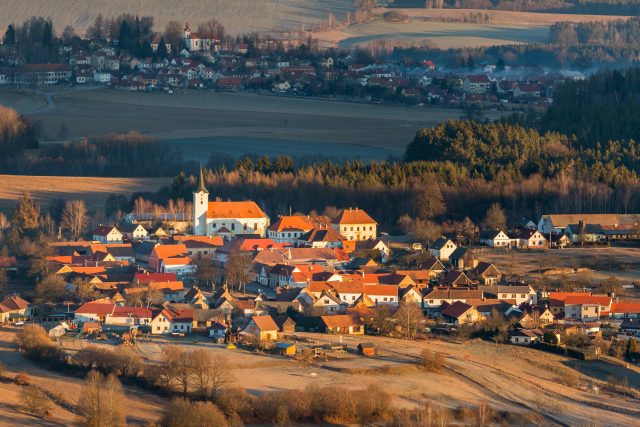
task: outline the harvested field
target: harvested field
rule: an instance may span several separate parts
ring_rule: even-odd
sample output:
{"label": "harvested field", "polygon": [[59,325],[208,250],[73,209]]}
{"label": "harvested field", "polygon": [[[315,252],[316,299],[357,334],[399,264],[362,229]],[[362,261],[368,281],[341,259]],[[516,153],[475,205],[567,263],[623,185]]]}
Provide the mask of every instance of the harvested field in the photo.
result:
{"label": "harvested field", "polygon": [[510,276],[519,276],[530,279],[540,275],[542,280],[556,282],[561,279],[580,280],[595,284],[615,278],[622,283],[640,283],[640,277],[640,249],[627,247],[570,247],[572,248],[556,249],[549,251],[534,251],[528,252],[508,251],[493,253],[483,253],[482,249],[478,250],[478,256],[482,261],[495,263],[502,272]]}
{"label": "harvested field", "polygon": [[[464,113],[458,109],[406,107],[364,104],[262,95],[251,93],[219,93],[204,91],[177,91],[173,94],[159,93],[125,93],[106,89],[61,91],[54,93],[51,105],[39,111],[31,111],[28,116],[40,120],[49,135],[55,135],[62,124],[66,124],[73,138],[110,132],[124,132],[134,129],[180,145],[186,160],[204,160],[213,152],[237,156],[247,153],[278,155],[285,154],[294,156],[319,155],[343,158],[384,159],[390,155],[402,156],[407,145],[414,137],[417,130],[451,118],[459,118]],[[500,114],[494,111],[488,118],[497,118]],[[4,96],[0,92],[0,104]]]}
{"label": "harvested field", "polygon": [[[339,46],[345,48],[368,45],[372,40],[390,40],[401,46],[413,45],[417,46],[426,45],[444,49],[451,48],[476,47],[509,44],[543,43],[548,40],[550,26],[557,21],[587,22],[592,21],[606,21],[626,18],[620,16],[582,15],[500,11],[465,9],[397,9],[400,13],[408,15],[412,21],[408,23],[396,23],[386,22],[380,17],[369,22],[350,26],[337,30],[318,33],[316,35],[324,46]],[[478,22],[468,18],[472,15],[481,15],[485,22]],[[376,13],[380,16],[389,9],[377,9]]]}
{"label": "harvested field", "polygon": [[133,193],[139,191],[148,191],[155,192],[162,186],[170,183],[171,178],[112,178],[45,176],[32,176],[0,175],[0,211],[10,211],[17,203],[21,195],[25,190],[31,192],[33,198],[39,202],[42,207],[46,208],[51,199],[55,198],[74,199],[81,199],[85,201],[90,211],[103,208],[107,197],[112,193],[129,196]]}
{"label": "harvested field", "polygon": [[[75,406],[82,391],[83,379],[65,376],[39,367],[22,357],[18,352],[14,344],[15,329],[0,328],[0,361],[6,365],[4,376],[11,377],[19,373],[27,374],[31,383],[59,396],[67,402]],[[75,414],[63,409],[59,406],[55,406],[52,422],[45,422],[18,412],[18,408],[21,404],[19,393],[19,387],[15,385],[0,383],[0,425],[19,425],[66,426],[71,425],[77,420]],[[166,404],[166,400],[155,395],[125,386],[124,388],[127,404],[126,412],[128,425],[146,425],[159,419],[162,413],[162,409]]]}
{"label": "harvested field", "polygon": [[[158,361],[162,347],[169,344],[176,344],[188,349],[207,348],[217,354],[227,357],[238,385],[255,395],[281,390],[300,389],[312,384],[321,386],[336,385],[358,390],[375,383],[393,395],[393,404],[398,407],[411,408],[422,405],[425,401],[453,408],[459,406],[475,406],[485,403],[497,410],[519,413],[541,413],[543,425],[581,425],[587,420],[596,425],[632,425],[640,414],[640,400],[602,392],[598,395],[593,394],[590,387],[594,384],[603,386],[602,380],[610,378],[627,379],[632,388],[640,385],[640,374],[637,368],[626,368],[600,361],[584,362],[535,350],[507,345],[498,345],[482,341],[471,341],[461,344],[438,341],[409,341],[378,337],[334,336],[323,334],[297,333],[314,344],[343,343],[353,350],[361,341],[372,341],[379,351],[376,357],[360,357],[351,352],[333,354],[308,366],[294,360],[239,350],[227,350],[224,345],[212,344],[202,337],[140,339],[136,350],[149,362]],[[445,367],[441,372],[428,373],[415,366],[424,348],[447,355]],[[82,340],[64,340],[63,347],[70,349],[77,349],[87,344]],[[578,373],[579,385],[570,388],[565,382],[565,378]]]}
{"label": "harvested field", "polygon": [[347,11],[353,11],[354,5],[352,0],[185,0],[102,0],[97,8],[94,0],[3,0],[0,4],[0,27],[5,28],[12,23],[21,23],[32,16],[50,17],[59,33],[69,24],[82,34],[93,22],[98,14],[108,17],[115,17],[123,13],[154,17],[154,31],[163,31],[169,21],[176,20],[183,22],[190,18],[193,27],[200,22],[214,17],[223,24],[228,32],[235,35],[250,32],[269,32],[275,30],[286,31],[297,30],[301,23],[308,27],[315,25],[331,13],[341,18]]}

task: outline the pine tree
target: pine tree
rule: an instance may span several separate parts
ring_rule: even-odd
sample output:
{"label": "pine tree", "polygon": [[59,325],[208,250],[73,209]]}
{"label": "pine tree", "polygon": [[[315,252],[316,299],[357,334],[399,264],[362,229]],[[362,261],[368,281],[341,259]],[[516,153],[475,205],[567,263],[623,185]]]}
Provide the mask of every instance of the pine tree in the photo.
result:
{"label": "pine tree", "polygon": [[8,45],[10,46],[15,44],[16,40],[15,35],[15,29],[13,25],[9,25],[5,33],[3,40],[3,44]]}

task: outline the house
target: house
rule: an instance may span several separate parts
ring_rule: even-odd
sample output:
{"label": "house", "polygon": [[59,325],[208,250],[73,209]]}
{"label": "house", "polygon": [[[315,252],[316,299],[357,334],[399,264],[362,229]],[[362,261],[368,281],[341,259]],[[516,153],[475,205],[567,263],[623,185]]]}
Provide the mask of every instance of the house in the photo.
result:
{"label": "house", "polygon": [[292,318],[286,315],[280,315],[276,316],[271,316],[278,327],[279,332],[287,334],[293,334],[295,331],[295,327],[296,323]]}
{"label": "house", "polygon": [[455,287],[465,287],[475,284],[464,272],[455,270],[451,270],[444,275],[441,281],[442,286]]}
{"label": "house", "polygon": [[596,224],[604,226],[636,225],[640,224],[640,215],[634,214],[546,214],[541,216],[538,225],[538,230],[546,236],[550,233],[557,234],[562,234],[568,225],[573,224]]}
{"label": "house", "polygon": [[149,256],[149,265],[154,271],[162,273],[174,273],[179,277],[183,275],[190,274],[194,272],[196,268],[188,254],[188,251],[185,244],[172,244],[164,245],[156,244]]}
{"label": "house", "polygon": [[523,328],[535,328],[546,325],[551,324],[555,321],[555,317],[551,311],[545,307],[537,307],[531,304],[524,303],[519,306],[522,314],[518,321]]}
{"label": "house", "polygon": [[365,211],[358,208],[349,208],[343,210],[338,216],[331,221],[331,227],[347,240],[360,240],[377,239],[377,222],[370,217]]}
{"label": "house", "polygon": [[406,275],[410,277],[418,288],[423,288],[429,286],[430,282],[436,280],[444,275],[446,271],[446,269],[442,263],[438,258],[432,257],[421,263],[419,270],[397,270],[396,274]]}
{"label": "house", "polygon": [[444,289],[435,288],[427,291],[423,297],[423,308],[431,311],[439,309],[444,303],[451,304],[458,301],[463,302],[472,299],[483,299],[483,292],[479,290],[457,289],[448,288]]}
{"label": "house", "polygon": [[635,300],[628,300],[630,301],[622,300],[616,300],[611,303],[611,306],[609,312],[609,317],[616,319],[640,319],[640,303]]}
{"label": "house", "polygon": [[484,94],[488,93],[491,85],[491,80],[485,75],[469,75],[464,78],[462,88],[465,93],[474,94]]}
{"label": "house", "polygon": [[151,323],[153,316],[153,311],[147,308],[142,307],[120,306],[116,306],[112,312],[106,316],[104,321],[105,325],[120,326],[126,326],[128,327],[140,325],[148,325]]}
{"label": "house", "polygon": [[515,315],[519,315],[521,312],[519,308],[514,304],[509,302],[493,299],[484,299],[480,300],[468,299],[465,303],[473,306],[482,316],[487,317],[491,316],[494,312],[505,318]]}
{"label": "house", "polygon": [[521,229],[517,234],[515,238],[518,248],[523,249],[548,249],[548,242],[546,238],[539,231],[535,230],[525,229]]}
{"label": "house", "polygon": [[421,306],[422,304],[422,295],[419,289],[415,285],[411,285],[403,288],[399,288],[399,292],[398,296],[400,301],[406,303],[413,303],[417,304]]}
{"label": "house", "polygon": [[620,325],[620,332],[627,336],[636,337],[640,337],[640,322],[636,319],[625,319]]}
{"label": "house", "polygon": [[256,342],[261,343],[267,341],[274,341],[277,339],[279,330],[278,326],[270,315],[264,315],[262,316],[252,316],[247,324],[240,333],[252,337]]}
{"label": "house", "polygon": [[299,301],[307,312],[315,315],[320,314],[344,314],[349,304],[342,301],[330,291],[323,292],[317,297],[311,294],[309,288],[305,288],[296,299]]}
{"label": "house", "polygon": [[227,331],[228,331],[229,327],[226,323],[220,322],[213,322],[208,329],[209,333],[209,337],[217,340],[221,340],[225,339]]}
{"label": "house", "polygon": [[469,274],[474,279],[485,285],[496,285],[502,278],[502,274],[498,268],[494,264],[485,262],[478,262],[475,268],[470,271]]}
{"label": "house", "polygon": [[220,236],[203,236],[181,235],[174,235],[173,240],[184,244],[187,248],[187,253],[192,259],[213,258],[218,248],[224,246],[224,239]]}
{"label": "house", "polygon": [[278,354],[282,356],[294,356],[296,353],[296,347],[295,343],[291,342],[277,342],[274,347],[274,351]]}
{"label": "house", "polygon": [[515,332],[510,335],[510,343],[518,345],[530,345],[540,340],[543,334],[539,329],[522,329]]}
{"label": "house", "polygon": [[298,239],[297,244],[301,247],[324,248],[342,248],[344,237],[332,228],[322,227],[316,227],[304,234]]}
{"label": "house", "polygon": [[128,223],[124,223],[119,226],[119,230],[122,234],[126,238],[131,241],[138,240],[142,240],[147,238],[149,234],[147,230],[143,226],[139,224]]}
{"label": "house", "polygon": [[490,298],[494,298],[500,300],[507,300],[512,301],[518,306],[524,303],[528,303],[537,304],[537,292],[529,285],[481,285],[476,288],[483,292],[485,297]]}
{"label": "house", "polygon": [[363,285],[363,293],[367,295],[376,305],[399,305],[399,300],[398,296],[399,288],[397,285],[385,285],[380,284],[376,285]]}
{"label": "house", "polygon": [[107,320],[105,319],[114,312],[116,305],[109,302],[101,302],[94,301],[83,304],[74,313],[74,319],[80,322],[88,322],[97,321],[103,323]]}
{"label": "house", "polygon": [[585,322],[592,322],[600,320],[600,317],[609,313],[612,303],[612,297],[595,295],[588,295],[583,296],[568,296],[564,301],[564,315],[565,319],[578,320]]}
{"label": "house", "polygon": [[467,324],[473,324],[483,319],[483,317],[474,306],[460,301],[456,301],[442,310],[441,313],[442,317],[448,322],[456,326],[461,326]]}
{"label": "house", "polygon": [[482,230],[479,235],[479,243],[487,246],[499,248],[507,248],[511,247],[512,240],[504,231],[500,230]]}
{"label": "house", "polygon": [[123,243],[123,235],[116,227],[112,226],[100,226],[91,234],[93,235],[92,240],[105,244],[116,243]]}
{"label": "house", "polygon": [[123,261],[131,264],[135,263],[135,256],[133,248],[131,244],[127,243],[128,244],[108,244],[104,247],[107,251],[110,256],[116,261]]}
{"label": "house", "polygon": [[193,311],[186,309],[177,309],[166,308],[155,311],[152,319],[150,323],[151,330],[151,334],[156,335],[178,333],[186,334],[191,332],[193,325]]}
{"label": "house", "polygon": [[7,323],[21,321],[25,321],[33,315],[33,309],[30,303],[20,297],[20,296],[15,295],[6,298],[0,302],[0,323]]}
{"label": "house", "polygon": [[389,246],[385,242],[380,239],[367,239],[369,240],[348,241],[343,244],[343,248],[349,252],[359,252],[357,253],[380,255],[381,261],[385,263],[391,252]]}
{"label": "house", "polygon": [[457,249],[457,245],[450,239],[442,237],[436,240],[429,248],[429,254],[434,257],[435,257],[442,261],[448,261],[451,254]]}
{"label": "house", "polygon": [[280,216],[277,221],[276,221],[267,227],[267,237],[278,243],[289,243],[293,245],[297,244],[299,239],[306,233],[313,229],[322,225],[321,220],[307,216],[297,215],[291,215],[289,216]]}
{"label": "house", "polygon": [[469,270],[475,268],[478,264],[478,260],[474,253],[471,249],[467,248],[458,247],[453,251],[449,257],[449,260],[451,264],[455,269],[463,271]]}
{"label": "house", "polygon": [[332,334],[364,334],[364,326],[354,316],[348,315],[332,315],[328,316],[321,316],[321,332]]}
{"label": "house", "polygon": [[209,194],[204,184],[204,175],[201,169],[198,188],[193,194],[193,224],[194,234],[199,236],[220,235],[227,237],[233,237],[239,234],[254,234],[264,237],[269,223],[269,217],[252,201],[244,201],[238,202],[228,201],[224,202],[220,200],[209,202]]}

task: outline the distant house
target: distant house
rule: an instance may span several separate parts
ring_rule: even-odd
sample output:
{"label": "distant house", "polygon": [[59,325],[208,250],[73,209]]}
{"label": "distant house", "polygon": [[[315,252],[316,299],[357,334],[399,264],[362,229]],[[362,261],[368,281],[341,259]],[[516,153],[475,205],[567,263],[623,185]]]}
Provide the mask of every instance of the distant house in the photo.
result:
{"label": "distant house", "polygon": [[464,302],[471,299],[483,299],[483,292],[478,290],[454,289],[448,288],[450,289],[432,289],[425,293],[423,300],[423,308],[432,311],[440,308],[444,303],[451,304],[457,301]]}
{"label": "distant house", "polygon": [[456,287],[465,287],[475,284],[464,272],[455,270],[451,270],[445,274],[441,281],[443,286]]}
{"label": "distant house", "polygon": [[149,234],[147,230],[143,226],[139,224],[128,223],[124,223],[119,227],[119,231],[121,232],[123,236],[132,241],[137,240],[142,240],[147,238]]}
{"label": "distant house", "polygon": [[483,317],[473,305],[457,301],[442,310],[441,313],[442,317],[448,322],[460,327],[465,324],[473,324],[483,319]]}
{"label": "distant house", "polygon": [[151,328],[151,333],[155,335],[177,333],[190,333],[193,326],[193,311],[186,309],[174,309],[166,308],[155,312],[150,324]]}
{"label": "distant house", "polygon": [[112,226],[99,226],[93,233],[92,239],[97,242],[105,244],[116,243],[123,243],[123,235],[116,227]]}
{"label": "distant house", "polygon": [[470,94],[485,94],[489,91],[491,84],[491,80],[485,75],[470,75],[464,78],[463,85],[463,91]]}
{"label": "distant house", "polygon": [[548,242],[546,238],[539,231],[535,230],[523,229],[517,234],[516,239],[518,243],[518,247],[522,249],[548,249]]}
{"label": "distant house", "polygon": [[264,315],[262,316],[252,316],[246,326],[242,329],[241,333],[253,337],[257,342],[274,341],[277,339],[279,330],[278,326],[270,315]]}
{"label": "distant house", "polygon": [[103,323],[106,321],[107,316],[111,315],[114,311],[116,306],[112,302],[88,302],[79,307],[74,313],[74,318],[80,322],[90,322],[97,321]]}
{"label": "distant house", "polygon": [[456,269],[463,271],[469,270],[475,268],[478,264],[478,260],[474,253],[472,249],[459,247],[453,251],[449,257],[449,260],[452,266]]}
{"label": "distant house", "polygon": [[494,285],[498,283],[502,278],[502,274],[499,270],[494,264],[485,262],[478,262],[475,268],[471,270],[470,275],[476,280],[485,285]]}
{"label": "distant house", "polygon": [[451,254],[457,249],[457,245],[450,239],[442,237],[434,242],[429,248],[429,254],[443,261],[448,261]]}
{"label": "distant house", "polygon": [[506,300],[513,301],[516,305],[520,305],[524,303],[528,303],[537,304],[537,292],[529,285],[498,285],[485,286],[479,285],[477,289],[483,291],[485,297],[492,297],[499,300]]}
{"label": "distant house", "polygon": [[480,233],[479,238],[480,244],[493,247],[502,248],[507,248],[511,246],[512,240],[504,231],[500,230],[485,230]]}
{"label": "distant house", "polygon": [[523,329],[518,331],[511,334],[510,338],[511,344],[522,345],[529,345],[540,340],[543,334],[540,330]]}
{"label": "distant house", "polygon": [[322,332],[332,334],[364,334],[364,326],[356,319],[350,315],[333,315],[331,316],[321,316],[322,328]]}
{"label": "distant house", "polygon": [[26,320],[32,316],[33,310],[30,303],[16,295],[17,296],[11,296],[6,298],[0,302],[0,323],[6,323]]}

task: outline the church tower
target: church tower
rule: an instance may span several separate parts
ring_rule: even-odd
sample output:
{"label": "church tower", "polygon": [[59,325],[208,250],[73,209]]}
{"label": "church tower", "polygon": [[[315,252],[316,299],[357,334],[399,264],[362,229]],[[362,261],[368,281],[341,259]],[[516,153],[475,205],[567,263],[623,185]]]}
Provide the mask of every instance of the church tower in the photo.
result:
{"label": "church tower", "polygon": [[200,168],[199,184],[197,189],[193,194],[193,231],[195,235],[203,236],[207,235],[207,217],[209,192],[207,190],[205,186],[203,173],[203,169]]}

